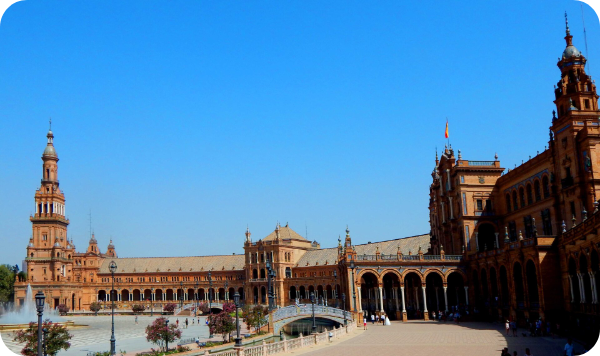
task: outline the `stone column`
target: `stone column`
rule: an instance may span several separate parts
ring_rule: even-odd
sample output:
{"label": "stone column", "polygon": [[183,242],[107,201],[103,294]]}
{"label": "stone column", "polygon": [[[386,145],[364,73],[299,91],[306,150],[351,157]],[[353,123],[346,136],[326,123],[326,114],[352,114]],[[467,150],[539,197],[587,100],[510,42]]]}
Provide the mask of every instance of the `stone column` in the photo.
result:
{"label": "stone column", "polygon": [[465,297],[466,305],[468,308],[469,303],[468,292],[468,286],[464,286],[465,292]]}
{"label": "stone column", "polygon": [[570,288],[571,302],[572,303],[574,302],[574,298],[573,283],[572,276],[570,275],[568,275],[569,284]]}
{"label": "stone column", "polygon": [[450,310],[449,305],[448,307],[447,290],[447,286],[443,286],[444,293],[445,309],[446,311]]}
{"label": "stone column", "polygon": [[129,301],[133,301],[133,294],[131,293],[129,293]]}
{"label": "stone column", "polygon": [[453,199],[452,197],[448,197],[449,201],[450,218],[450,219],[454,219],[453,212],[453,203],[452,199]]}
{"label": "stone column", "polygon": [[380,306],[380,310],[383,314],[384,311],[383,300],[383,287],[381,286],[379,286],[379,296]]}
{"label": "stone column", "polygon": [[596,287],[595,276],[596,272],[592,271],[589,272],[590,276],[590,279],[592,291],[592,302],[593,304],[597,304],[598,302],[598,292]]}
{"label": "stone column", "polygon": [[578,273],[577,276],[578,276],[578,280],[580,293],[580,303],[584,303],[586,302],[585,297],[585,292],[583,282],[583,277],[581,273]]}
{"label": "stone column", "polygon": [[405,321],[407,320],[406,306],[405,299],[405,295],[404,286],[401,286],[400,289],[401,289],[402,303],[402,320]]}
{"label": "stone column", "polygon": [[429,316],[427,308],[426,291],[426,286],[424,282],[422,285],[423,300],[424,299],[423,303],[424,305],[424,320],[429,320]]}
{"label": "stone column", "polygon": [[499,238],[499,234],[497,231],[495,234],[495,243],[496,243],[495,247],[496,249],[499,248],[499,241],[498,236]]}
{"label": "stone column", "polygon": [[357,304],[357,308],[359,312],[362,311],[362,297],[361,290],[360,286],[357,286],[358,296]]}

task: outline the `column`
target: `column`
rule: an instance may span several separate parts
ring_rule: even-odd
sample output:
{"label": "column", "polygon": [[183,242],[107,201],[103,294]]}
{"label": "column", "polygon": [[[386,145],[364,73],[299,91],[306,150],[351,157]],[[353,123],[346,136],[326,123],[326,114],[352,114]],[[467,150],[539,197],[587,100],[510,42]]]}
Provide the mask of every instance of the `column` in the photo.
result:
{"label": "column", "polygon": [[397,288],[394,288],[393,291],[395,301],[396,311],[401,310],[399,309],[398,296],[398,292]]}
{"label": "column", "polygon": [[179,300],[178,298],[178,294],[176,290],[173,294],[173,299],[174,301],[178,301]]}
{"label": "column", "polygon": [[454,219],[453,212],[453,200],[452,202],[453,197],[448,197],[449,201],[450,217],[450,219]]}
{"label": "column", "polygon": [[568,275],[568,278],[570,287],[571,303],[575,302],[574,301],[573,283],[572,277],[571,275]]}
{"label": "column", "polygon": [[468,286],[464,286],[465,292],[465,297],[466,305],[468,308],[469,303],[468,292]]}
{"label": "column", "polygon": [[445,309],[446,311],[450,310],[449,305],[448,307],[447,292],[447,286],[443,286],[444,293]]}
{"label": "column", "polygon": [[383,292],[382,294],[383,287],[381,286],[379,286],[379,295],[380,307],[380,311],[383,312],[384,312],[383,299]]}
{"label": "column", "polygon": [[361,289],[359,285],[357,288],[358,292],[358,296],[357,305],[358,311],[362,311],[362,300]]}
{"label": "column", "polygon": [[598,302],[598,295],[596,287],[595,276],[595,272],[591,271],[589,272],[588,272],[590,276],[591,287],[592,289],[592,303],[595,304]]}
{"label": "column", "polygon": [[585,297],[585,292],[583,282],[583,277],[581,273],[577,273],[579,285],[580,294],[581,298],[580,299],[580,303],[584,303],[586,302]]}
{"label": "column", "polygon": [[442,200],[441,205],[442,221],[442,223],[445,223],[446,222],[445,215],[444,207],[444,203]]}
{"label": "column", "polygon": [[426,286],[424,283],[422,286],[422,290],[424,302],[424,313],[426,313],[428,312],[427,308],[426,293]]}
{"label": "column", "polygon": [[499,234],[497,231],[495,234],[495,244],[496,242],[495,248],[499,248],[499,241],[498,236],[499,238]]}
{"label": "column", "polygon": [[129,293],[129,301],[133,301],[133,294],[131,293]]}
{"label": "column", "polygon": [[405,296],[404,291],[404,286],[399,287],[401,288],[402,304],[402,312],[406,312]]}
{"label": "column", "polygon": [[155,294],[153,291],[151,294],[151,301],[155,301]]}

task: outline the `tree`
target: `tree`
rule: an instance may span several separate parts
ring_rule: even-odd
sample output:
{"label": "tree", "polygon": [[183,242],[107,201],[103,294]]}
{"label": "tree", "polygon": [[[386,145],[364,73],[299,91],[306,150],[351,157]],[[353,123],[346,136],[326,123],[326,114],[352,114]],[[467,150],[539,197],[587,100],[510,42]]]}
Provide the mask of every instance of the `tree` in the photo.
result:
{"label": "tree", "polygon": [[164,311],[166,312],[173,313],[177,305],[173,303],[167,303],[163,308]]}
{"label": "tree", "polygon": [[101,304],[97,302],[92,302],[90,305],[90,311],[92,311],[97,315],[98,312],[101,308]]}
{"label": "tree", "polygon": [[131,308],[134,313],[137,314],[143,312],[145,310],[145,306],[141,304],[133,304]]}
{"label": "tree", "polygon": [[258,331],[260,331],[261,326],[266,324],[268,321],[268,308],[258,305],[252,307],[248,305],[244,307],[242,315],[243,320],[249,328],[254,328]]}
{"label": "tree", "polygon": [[146,327],[146,340],[161,347],[165,341],[172,342],[177,339],[181,338],[181,330],[177,328],[176,324],[171,324],[167,326],[166,321],[167,319],[163,317],[158,318],[151,324]]}
{"label": "tree", "polygon": [[199,304],[199,308],[198,309],[204,314],[206,314],[210,312],[209,304],[204,302]]}
{"label": "tree", "polygon": [[217,314],[212,314],[209,318],[208,326],[211,334],[222,334],[224,342],[228,342],[227,337],[235,328],[235,323],[232,317],[227,312],[223,311]]}
{"label": "tree", "polygon": [[64,304],[61,304],[57,306],[57,310],[58,309],[60,315],[66,315],[69,310],[68,306]]}
{"label": "tree", "polygon": [[0,265],[0,302],[6,302],[13,301],[14,297],[14,287],[15,277],[14,266],[8,265]]}
{"label": "tree", "polygon": [[[69,349],[71,345],[69,341],[72,337],[68,332],[65,326],[47,320],[42,323],[43,328],[47,330],[46,337],[46,349],[48,355],[54,356],[61,350],[65,350]],[[37,323],[30,322],[27,329],[22,330],[18,330],[15,334],[13,341],[20,343],[25,343],[25,347],[21,350],[21,354],[27,356],[37,356],[37,340],[38,332]]]}

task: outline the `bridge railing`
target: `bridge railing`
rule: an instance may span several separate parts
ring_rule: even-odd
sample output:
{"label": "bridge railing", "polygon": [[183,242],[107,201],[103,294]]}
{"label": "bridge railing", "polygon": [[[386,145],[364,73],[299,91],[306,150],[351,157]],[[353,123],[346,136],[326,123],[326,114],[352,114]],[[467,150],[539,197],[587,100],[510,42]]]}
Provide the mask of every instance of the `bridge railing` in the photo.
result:
{"label": "bridge railing", "polygon": [[[273,322],[284,319],[301,315],[312,315],[312,305],[306,304],[302,304],[298,306],[293,305],[275,310],[273,313],[272,318]],[[348,311],[345,312],[341,309],[336,308],[328,306],[316,305],[315,304],[314,309],[315,315],[326,315],[340,318],[344,318],[344,312],[347,320],[352,320],[352,313]]]}

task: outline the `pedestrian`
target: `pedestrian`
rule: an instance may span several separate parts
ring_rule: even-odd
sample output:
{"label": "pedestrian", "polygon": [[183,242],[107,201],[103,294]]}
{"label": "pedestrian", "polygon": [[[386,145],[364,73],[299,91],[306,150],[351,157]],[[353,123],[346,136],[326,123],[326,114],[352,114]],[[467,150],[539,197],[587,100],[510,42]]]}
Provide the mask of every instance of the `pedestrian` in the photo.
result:
{"label": "pedestrian", "polygon": [[384,325],[388,325],[387,326],[391,325],[389,318],[388,319],[387,315],[385,315],[385,321]]}
{"label": "pedestrian", "polygon": [[135,325],[138,325],[138,317],[136,314],[135,319]]}
{"label": "pedestrian", "polygon": [[572,356],[574,355],[573,350],[574,346],[571,338],[568,338],[567,344],[565,345],[564,350],[564,356]]}
{"label": "pedestrian", "polygon": [[176,322],[177,328],[179,328],[179,321],[177,317]]}
{"label": "pedestrian", "polygon": [[436,320],[436,313],[434,310],[432,313],[432,320]]}
{"label": "pedestrian", "polygon": [[372,324],[375,324],[375,318],[374,314],[371,314],[371,318]]}
{"label": "pedestrian", "polygon": [[510,324],[509,320],[506,320],[505,327],[507,336],[508,335],[509,335],[510,328]]}
{"label": "pedestrian", "polygon": [[193,319],[192,317],[192,325],[194,325],[195,321],[194,317]]}
{"label": "pedestrian", "polygon": [[200,323],[200,319],[198,316],[197,321],[198,326]]}
{"label": "pedestrian", "polygon": [[363,330],[367,330],[367,319],[365,318],[363,318]]}
{"label": "pedestrian", "polygon": [[548,322],[546,324],[546,332],[547,336],[552,336],[551,329],[551,324],[552,323]]}
{"label": "pedestrian", "polygon": [[187,317],[185,320],[185,328],[187,329],[189,324],[188,319]]}
{"label": "pedestrian", "polygon": [[513,336],[516,337],[518,337],[517,326],[517,322],[514,320],[512,320],[511,323],[511,327],[513,332]]}
{"label": "pedestrian", "polygon": [[379,323],[379,320],[380,318],[378,313],[376,316],[376,322]]}
{"label": "pedestrian", "polygon": [[510,354],[507,347],[506,347],[502,350],[501,355],[502,356],[510,356]]}
{"label": "pedestrian", "polygon": [[200,342],[199,337],[196,337],[195,339],[195,343],[196,343],[199,348],[200,346]]}
{"label": "pedestrian", "polygon": [[526,348],[525,351],[525,355],[528,356],[533,356],[531,353],[529,348]]}

